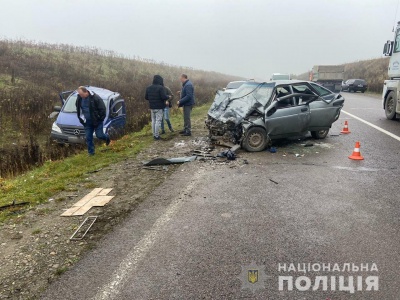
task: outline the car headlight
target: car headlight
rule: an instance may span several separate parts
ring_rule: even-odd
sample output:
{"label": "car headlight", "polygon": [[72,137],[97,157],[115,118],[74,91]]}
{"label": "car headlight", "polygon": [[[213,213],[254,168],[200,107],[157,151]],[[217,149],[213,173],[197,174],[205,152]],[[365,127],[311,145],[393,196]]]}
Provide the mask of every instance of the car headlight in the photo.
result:
{"label": "car headlight", "polygon": [[61,129],[60,128],[56,123],[55,121],[52,125],[52,131],[59,132],[57,133],[62,133]]}

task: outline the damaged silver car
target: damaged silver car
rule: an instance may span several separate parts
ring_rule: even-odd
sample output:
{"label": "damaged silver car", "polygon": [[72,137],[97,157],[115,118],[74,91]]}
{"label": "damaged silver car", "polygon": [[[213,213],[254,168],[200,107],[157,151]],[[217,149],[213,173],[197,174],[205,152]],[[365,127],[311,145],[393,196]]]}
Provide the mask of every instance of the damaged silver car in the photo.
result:
{"label": "damaged silver car", "polygon": [[309,131],[315,139],[322,139],[326,137],[332,124],[338,119],[345,100],[340,94],[335,94],[319,85],[311,82],[290,80],[291,81],[278,81],[258,83],[254,82],[247,82],[240,87],[231,95],[219,91],[208,113],[206,123],[211,139],[222,144],[239,144],[246,150],[251,152],[262,151],[274,140],[295,136],[305,135]]}

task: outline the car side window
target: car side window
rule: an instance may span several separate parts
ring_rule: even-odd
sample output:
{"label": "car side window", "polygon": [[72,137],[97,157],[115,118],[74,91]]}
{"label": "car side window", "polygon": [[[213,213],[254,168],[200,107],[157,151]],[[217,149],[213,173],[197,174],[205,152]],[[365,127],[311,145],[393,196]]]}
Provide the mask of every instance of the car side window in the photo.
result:
{"label": "car side window", "polygon": [[319,85],[315,84],[311,84],[312,86],[319,95],[320,96],[322,97],[331,94],[331,91],[330,91]]}
{"label": "car side window", "polygon": [[[292,92],[289,86],[280,86],[276,88],[276,95],[275,99],[284,97],[289,95],[293,93]],[[294,98],[290,97],[289,98],[279,101],[277,105],[277,109],[281,109],[285,108],[292,107],[294,106],[293,99]]]}
{"label": "car side window", "polygon": [[[297,93],[310,95],[314,95],[314,94],[308,85],[304,84],[301,84],[297,85],[293,85],[292,88],[294,93]],[[304,105],[307,101],[308,100],[303,98],[305,97],[300,96],[296,96],[295,99],[295,104],[298,105]]]}

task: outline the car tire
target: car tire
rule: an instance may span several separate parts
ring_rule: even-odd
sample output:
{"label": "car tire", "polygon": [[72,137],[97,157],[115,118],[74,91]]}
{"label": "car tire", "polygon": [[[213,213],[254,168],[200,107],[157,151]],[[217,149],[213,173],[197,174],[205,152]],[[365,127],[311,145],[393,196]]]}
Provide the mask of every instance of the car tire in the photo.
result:
{"label": "car tire", "polygon": [[387,119],[391,120],[395,120],[396,118],[396,101],[395,94],[392,90],[388,95],[385,102],[385,114]]}
{"label": "car tire", "polygon": [[256,152],[263,151],[266,147],[268,143],[268,140],[266,132],[263,128],[259,127],[253,127],[248,130],[244,139],[242,143],[242,146],[246,151],[251,152]]}
{"label": "car tire", "polygon": [[329,129],[325,129],[327,130],[311,131],[311,136],[315,139],[325,139],[329,132]]}

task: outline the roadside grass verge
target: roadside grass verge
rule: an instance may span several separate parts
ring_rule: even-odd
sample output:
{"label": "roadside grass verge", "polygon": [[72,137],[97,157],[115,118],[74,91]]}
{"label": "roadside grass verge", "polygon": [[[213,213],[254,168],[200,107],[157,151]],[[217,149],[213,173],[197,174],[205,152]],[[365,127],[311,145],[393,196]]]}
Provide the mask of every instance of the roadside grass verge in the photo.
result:
{"label": "roadside grass verge", "polygon": [[[108,147],[104,145],[96,147],[96,155],[89,157],[86,150],[78,154],[61,160],[53,161],[48,161],[43,165],[22,175],[9,179],[4,179],[0,178],[0,206],[10,204],[14,199],[17,203],[24,202],[29,202],[28,209],[32,209],[37,205],[45,202],[57,193],[66,190],[76,190],[75,184],[85,182],[85,178],[87,174],[94,171],[129,158],[134,158],[140,152],[144,150],[154,142],[151,130],[151,125],[147,124],[141,131],[128,134],[118,140],[112,142]],[[205,117],[209,108],[209,103],[193,108],[192,117],[193,120],[199,120]],[[175,129],[183,123],[183,115],[181,111],[177,109],[172,111],[171,121]],[[9,219],[18,216],[18,214],[11,214],[6,210],[0,211],[0,224]],[[19,216],[25,212],[23,210]]]}

